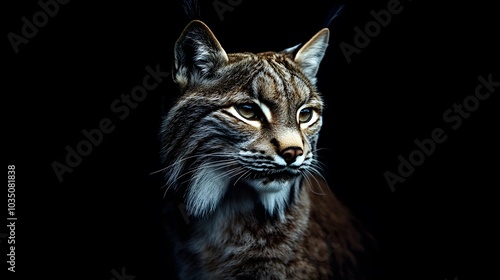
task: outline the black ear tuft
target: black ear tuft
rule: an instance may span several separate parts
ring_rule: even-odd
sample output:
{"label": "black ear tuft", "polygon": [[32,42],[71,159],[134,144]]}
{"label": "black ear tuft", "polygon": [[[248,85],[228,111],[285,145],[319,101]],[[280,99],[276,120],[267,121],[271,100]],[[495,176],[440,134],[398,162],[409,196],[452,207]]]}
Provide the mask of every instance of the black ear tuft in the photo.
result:
{"label": "black ear tuft", "polygon": [[299,46],[300,47],[304,44],[300,43],[292,47],[283,50],[280,52],[289,55],[290,55],[293,59],[299,50]]}
{"label": "black ear tuft", "polygon": [[174,81],[182,87],[198,84],[211,77],[217,69],[227,63],[228,58],[226,53],[218,41],[208,27],[202,21],[194,20],[188,24],[177,41],[174,48],[174,66],[173,73]]}

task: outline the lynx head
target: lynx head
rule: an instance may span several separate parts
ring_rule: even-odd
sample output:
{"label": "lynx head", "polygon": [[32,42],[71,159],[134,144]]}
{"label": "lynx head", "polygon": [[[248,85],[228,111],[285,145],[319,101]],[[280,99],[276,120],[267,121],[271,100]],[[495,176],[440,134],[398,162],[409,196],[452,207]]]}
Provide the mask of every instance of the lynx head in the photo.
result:
{"label": "lynx head", "polygon": [[315,151],[322,120],[323,101],[315,86],[316,74],[328,44],[329,32],[326,28],[320,31],[301,47],[297,46],[278,52],[227,54],[208,27],[200,21],[192,21],[185,29],[175,44],[173,78],[180,88],[181,95],[164,119],[161,133],[166,185],[182,196],[185,201],[187,213],[195,217],[202,217],[211,214],[219,208],[237,200],[239,211],[250,211],[256,207],[262,207],[273,217],[284,218],[284,211],[293,201],[307,175],[318,172]]}

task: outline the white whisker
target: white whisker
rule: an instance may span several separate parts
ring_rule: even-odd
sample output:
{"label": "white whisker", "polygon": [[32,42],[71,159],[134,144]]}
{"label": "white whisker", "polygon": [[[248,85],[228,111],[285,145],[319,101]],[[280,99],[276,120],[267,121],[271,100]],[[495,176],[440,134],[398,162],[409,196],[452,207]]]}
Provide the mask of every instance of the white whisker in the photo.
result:
{"label": "white whisker", "polygon": [[239,180],[243,178],[249,174],[250,172],[251,174],[251,170],[248,170],[244,171],[242,175],[234,182],[233,186],[235,186]]}
{"label": "white whisker", "polygon": [[321,193],[318,192],[313,189],[313,185],[311,181],[308,178],[309,185],[311,190],[314,194],[321,195],[325,195],[325,193],[321,187],[321,185],[314,174],[309,170],[304,170],[305,173],[307,173],[306,176],[306,178],[312,177],[316,182],[316,185],[320,187]]}
{"label": "white whisker", "polygon": [[[183,177],[190,174],[196,174],[190,179],[194,180],[199,179],[200,174],[200,170],[208,168],[213,169],[211,170],[216,171],[227,168],[233,164],[235,163],[235,161],[231,159],[225,159],[227,160],[223,160],[212,162],[205,162],[196,167],[196,168],[184,173],[184,174],[178,177],[179,178]],[[231,170],[223,172],[214,178],[212,179],[217,179],[223,177],[226,173],[232,171]],[[189,180],[182,182],[185,183],[190,180],[188,179]]]}
{"label": "white whisker", "polygon": [[[241,169],[241,167],[238,168],[234,168],[227,170],[223,172],[222,172],[213,178],[215,180],[224,177],[229,176],[230,179],[231,177],[235,176],[230,174],[238,173]],[[223,167],[228,167],[227,165]],[[217,170],[216,168],[215,170]]]}
{"label": "white whisker", "polygon": [[[167,192],[170,187],[178,182],[182,178],[191,174],[196,173],[203,168],[216,167],[215,170],[221,169],[227,166],[231,163],[235,163],[235,160],[231,158],[227,159],[228,158],[220,160],[203,162],[195,168],[192,168],[187,171],[183,172],[181,175],[177,174],[173,174],[161,188],[167,188]],[[185,161],[186,159],[198,157],[195,162],[199,161],[201,158],[205,158],[211,156],[217,157],[220,156],[229,157],[233,154],[225,153],[212,153],[214,154],[201,155],[203,156],[195,155],[182,159]],[[169,165],[174,167],[175,164]],[[176,173],[179,173],[179,169]],[[185,183],[185,181],[181,183]]]}
{"label": "white whisker", "polygon": [[153,175],[167,170],[167,169],[171,168],[176,165],[178,165],[190,159],[195,158],[198,160],[201,158],[210,157],[223,157],[221,156],[228,157],[234,157],[234,154],[225,152],[222,152],[218,153],[214,153],[210,154],[202,155],[197,154],[185,157],[177,160],[173,163],[168,166],[152,172],[148,175]]}
{"label": "white whisker", "polygon": [[327,182],[326,178],[323,176],[321,171],[320,170],[321,168],[314,165],[311,165],[309,168],[309,172],[310,170],[311,174],[315,174],[319,176],[325,183]]}

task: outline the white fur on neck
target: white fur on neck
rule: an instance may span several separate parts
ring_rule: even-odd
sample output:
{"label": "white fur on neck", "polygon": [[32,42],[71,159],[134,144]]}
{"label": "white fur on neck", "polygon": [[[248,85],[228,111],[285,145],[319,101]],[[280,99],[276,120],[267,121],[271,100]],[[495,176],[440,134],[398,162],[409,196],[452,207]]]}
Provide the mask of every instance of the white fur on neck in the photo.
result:
{"label": "white fur on neck", "polygon": [[300,182],[298,179],[291,181],[290,180],[284,181],[279,180],[271,182],[265,183],[263,182],[267,179],[263,178],[261,179],[256,179],[248,180],[247,184],[251,185],[258,193],[259,198],[262,204],[265,209],[271,216],[276,214],[281,221],[285,221],[285,211],[287,206],[289,202],[290,192],[294,187],[296,196],[298,193],[298,189]]}
{"label": "white fur on neck", "polygon": [[[215,210],[232,212],[227,214],[235,215],[238,212],[245,212],[254,208],[248,205],[239,211],[235,208],[236,204],[226,201],[222,202],[224,197],[227,192],[229,187],[234,187],[228,176],[221,176],[219,171],[209,168],[202,168],[194,177],[187,191],[187,205],[186,209],[189,214],[195,217],[201,217],[209,215],[215,212]],[[288,180],[278,180],[265,183],[266,178],[260,178],[258,179],[249,179],[245,180],[246,184],[253,188],[257,193],[260,201],[265,209],[271,216],[276,215],[281,221],[285,221],[285,211],[289,202],[290,192],[294,187],[295,195],[298,195],[300,179]],[[238,205],[247,204],[250,193],[241,190],[240,196],[248,196],[248,197],[234,197],[231,199],[240,200]],[[221,207],[223,203],[229,203],[230,207]]]}
{"label": "white fur on neck", "polygon": [[211,168],[203,168],[197,172],[189,186],[187,194],[187,205],[186,209],[189,214],[196,217],[200,217],[214,212],[226,192],[230,184],[230,180],[229,177],[220,175],[220,171],[217,171]]}

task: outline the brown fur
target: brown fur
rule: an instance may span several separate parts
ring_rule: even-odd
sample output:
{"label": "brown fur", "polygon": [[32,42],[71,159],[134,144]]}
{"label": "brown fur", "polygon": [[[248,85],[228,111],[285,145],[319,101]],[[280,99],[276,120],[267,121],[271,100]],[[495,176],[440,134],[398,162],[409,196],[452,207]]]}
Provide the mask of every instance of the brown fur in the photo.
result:
{"label": "brown fur", "polygon": [[[362,250],[362,237],[351,214],[333,194],[318,172],[315,157],[316,144],[322,121],[323,100],[315,87],[315,76],[327,45],[329,30],[323,29],[301,48],[279,52],[226,54],[211,32],[203,23],[195,21],[188,26],[176,44],[176,59],[173,78],[179,85],[182,94],[165,119],[161,135],[165,142],[164,151],[170,212],[185,202],[189,223],[180,214],[168,216],[167,222],[180,279],[360,279],[357,256]],[[260,115],[255,119],[242,116],[238,109],[241,104],[254,104]],[[292,149],[302,152],[286,164],[284,151]],[[299,116],[305,108],[313,111],[315,117],[301,122]]]}
{"label": "brown fur", "polygon": [[[181,259],[179,262],[189,264],[181,269],[182,279],[358,279],[357,272],[352,270],[356,267],[355,253],[363,250],[361,243],[361,235],[353,225],[354,220],[349,211],[333,194],[323,181],[317,183],[313,179],[314,185],[306,183],[302,189],[298,200],[287,212],[285,221],[281,222],[269,218],[263,219],[253,215],[231,217],[220,224],[215,215],[211,218],[186,225],[178,224],[181,228],[185,226],[192,237],[177,248],[176,256]],[[212,234],[216,234],[221,242],[214,244],[210,242]],[[195,246],[189,246],[193,239],[197,241]]]}

